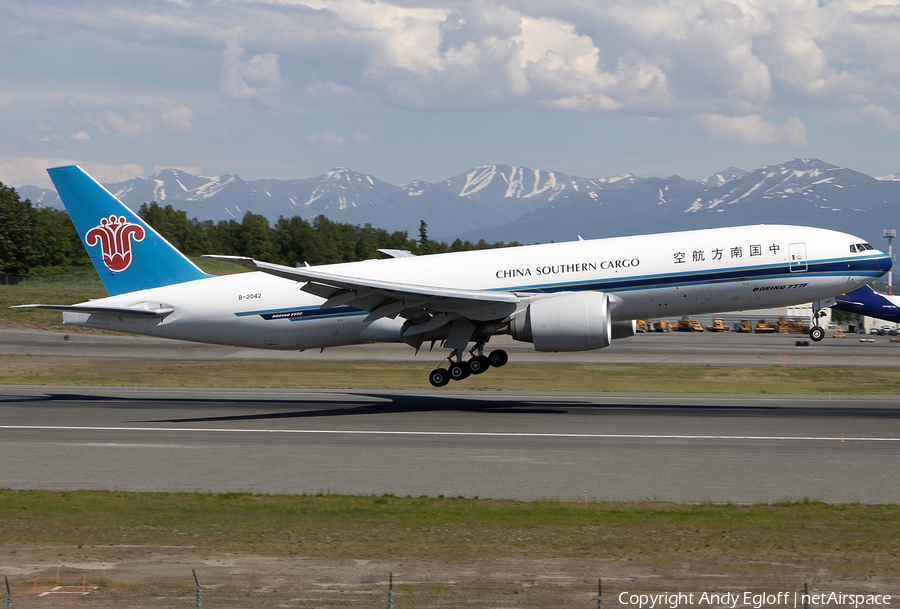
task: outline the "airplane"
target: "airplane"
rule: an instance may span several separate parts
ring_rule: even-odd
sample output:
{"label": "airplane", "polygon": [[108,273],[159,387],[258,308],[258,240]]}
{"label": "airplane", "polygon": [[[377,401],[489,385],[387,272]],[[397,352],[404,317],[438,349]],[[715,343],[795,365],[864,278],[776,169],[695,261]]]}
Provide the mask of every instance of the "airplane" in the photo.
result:
{"label": "airplane", "polygon": [[63,166],[47,170],[110,296],[74,305],[33,304],[18,307],[62,311],[64,324],[208,343],[281,350],[298,350],[377,342],[405,343],[419,351],[425,342],[450,350],[447,368],[438,367],[429,374],[429,382],[437,388],[508,363],[508,354],[500,348],[484,354],[491,336],[507,334],[544,352],[595,350],[636,333],[636,319],[763,308],[813,302],[815,323],[809,335],[817,342],[826,334],[817,322],[822,309],[835,303],[833,296],[873,280],[890,270],[891,259],[858,238],[843,232],[799,226],[759,225],[555,243],[486,250],[415,256],[403,251],[383,250],[390,258],[319,266],[285,266],[238,256],[208,256],[244,266],[254,272],[210,277],[78,166]]}
{"label": "airplane", "polygon": [[846,293],[836,296],[836,303],[830,308],[876,318],[900,324],[900,296],[884,295],[878,293],[867,284]]}

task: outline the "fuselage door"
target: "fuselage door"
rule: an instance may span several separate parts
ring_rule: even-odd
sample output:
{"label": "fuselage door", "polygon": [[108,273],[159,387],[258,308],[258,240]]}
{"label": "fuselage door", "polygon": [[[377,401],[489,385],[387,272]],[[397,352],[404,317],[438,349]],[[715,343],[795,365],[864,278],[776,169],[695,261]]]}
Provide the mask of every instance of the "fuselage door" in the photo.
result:
{"label": "fuselage door", "polygon": [[790,270],[792,272],[807,272],[807,264],[806,247],[805,243],[791,243],[789,246]]}

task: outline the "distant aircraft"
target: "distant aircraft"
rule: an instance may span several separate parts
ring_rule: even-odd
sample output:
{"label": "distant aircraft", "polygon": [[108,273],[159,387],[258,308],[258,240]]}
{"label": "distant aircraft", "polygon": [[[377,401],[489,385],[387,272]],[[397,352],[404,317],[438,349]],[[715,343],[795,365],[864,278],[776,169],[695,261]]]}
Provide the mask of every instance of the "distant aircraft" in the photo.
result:
{"label": "distant aircraft", "polygon": [[831,308],[897,323],[900,323],[900,296],[891,296],[879,294],[869,286],[865,285],[849,292],[836,296],[836,303]]}
{"label": "distant aircraft", "polygon": [[394,258],[297,268],[232,256],[210,256],[239,264],[257,272],[209,277],[78,166],[65,166],[48,170],[110,297],[74,305],[26,305],[22,308],[62,310],[64,323],[169,338],[246,347],[295,350],[375,342],[403,342],[418,350],[426,341],[450,350],[448,367],[434,369],[428,377],[434,387],[506,364],[508,357],[504,350],[483,351],[490,338],[501,333],[532,344],[537,351],[578,351],[605,348],[614,340],[635,334],[635,319],[782,306],[813,301],[815,325],[810,332],[812,340],[822,340],[825,331],[817,324],[820,310],[834,303],[833,295],[878,278],[892,266],[888,257],[851,235],[817,228],[761,225],[559,243],[421,256],[386,250]]}

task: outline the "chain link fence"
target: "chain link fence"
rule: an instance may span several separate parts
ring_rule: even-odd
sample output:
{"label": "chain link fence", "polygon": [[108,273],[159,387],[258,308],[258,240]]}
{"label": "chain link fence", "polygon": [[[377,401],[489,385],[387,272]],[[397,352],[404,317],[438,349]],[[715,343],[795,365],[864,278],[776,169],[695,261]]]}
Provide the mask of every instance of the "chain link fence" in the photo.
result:
{"label": "chain link fence", "polygon": [[78,275],[44,276],[0,275],[0,286],[15,286],[19,288],[30,289],[61,290],[80,290],[84,291],[103,290],[103,285],[98,275]]}
{"label": "chain link fence", "polygon": [[287,588],[249,591],[193,580],[188,575],[184,585],[141,585],[118,582],[98,585],[87,584],[63,586],[36,582],[7,581],[7,609],[18,609],[83,607],[145,609],[228,609],[264,607],[299,608],[420,609],[441,608],[506,609],[558,608],[601,609],[597,581],[571,581],[561,585],[526,583],[471,582],[461,583],[418,582],[414,583],[391,581],[355,584],[312,584]]}

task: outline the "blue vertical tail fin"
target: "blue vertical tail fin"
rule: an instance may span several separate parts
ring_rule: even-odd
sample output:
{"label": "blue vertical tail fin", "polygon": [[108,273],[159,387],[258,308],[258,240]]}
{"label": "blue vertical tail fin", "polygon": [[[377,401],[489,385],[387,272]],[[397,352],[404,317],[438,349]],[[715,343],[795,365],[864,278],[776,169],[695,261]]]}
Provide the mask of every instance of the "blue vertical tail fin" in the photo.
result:
{"label": "blue vertical tail fin", "polygon": [[170,285],[208,277],[192,262],[82,169],[76,165],[47,169],[50,177],[109,295]]}

